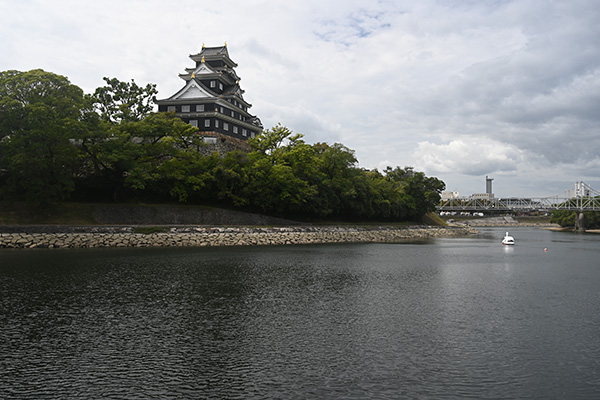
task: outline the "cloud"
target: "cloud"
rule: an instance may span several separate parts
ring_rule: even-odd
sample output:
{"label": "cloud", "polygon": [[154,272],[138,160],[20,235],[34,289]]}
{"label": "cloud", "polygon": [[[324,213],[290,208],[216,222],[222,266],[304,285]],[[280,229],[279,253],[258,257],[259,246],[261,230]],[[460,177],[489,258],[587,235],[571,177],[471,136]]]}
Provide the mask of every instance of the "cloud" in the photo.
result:
{"label": "cloud", "polygon": [[219,45],[226,41],[252,109],[268,128],[279,122],[304,135],[307,142],[340,142],[354,150],[362,167],[413,166],[441,179],[462,192],[481,192],[485,175],[495,176],[494,186],[510,195],[540,193],[576,180],[600,181],[600,44],[599,8],[591,1],[548,2],[544,0],[467,1],[463,0],[382,1],[347,0],[315,1],[231,0],[203,3],[185,0],[174,3],[157,0],[100,0],[92,2],[24,0],[0,3],[0,70],[41,68],[67,76],[88,93],[103,84],[102,76],[156,83],[161,97],[168,97],[183,86],[177,75],[193,64],[187,57],[205,45]]}
{"label": "cloud", "polygon": [[515,146],[495,141],[470,140],[458,139],[442,145],[428,142],[420,142],[415,153],[418,168],[440,174],[455,173],[477,176],[481,176],[497,172],[515,172],[522,158],[522,152]]}

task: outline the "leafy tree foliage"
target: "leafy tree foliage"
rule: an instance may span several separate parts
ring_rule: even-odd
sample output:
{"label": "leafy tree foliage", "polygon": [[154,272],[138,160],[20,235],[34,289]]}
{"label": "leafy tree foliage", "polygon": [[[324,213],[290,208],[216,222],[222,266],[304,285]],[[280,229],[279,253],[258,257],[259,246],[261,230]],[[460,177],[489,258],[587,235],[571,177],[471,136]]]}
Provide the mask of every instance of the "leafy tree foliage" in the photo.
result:
{"label": "leafy tree foliage", "polygon": [[106,78],[107,86],[97,89],[92,96],[83,96],[83,92],[63,77],[38,70],[25,73],[10,71],[0,74],[0,178],[4,199],[65,199],[72,192],[72,199],[125,201],[131,199],[174,200],[196,204],[217,203],[289,218],[351,220],[418,220],[437,205],[445,183],[410,168],[388,168],[382,172],[358,167],[354,151],[338,143],[307,144],[301,134],[296,134],[280,124],[249,140],[251,152],[231,151],[223,155],[201,151],[205,145],[196,128],[184,123],[172,113],[151,113],[151,106],[156,92],[154,84],[140,87],[132,81],[128,83]]}
{"label": "leafy tree foliage", "polygon": [[95,109],[101,114],[103,119],[112,123],[117,124],[121,122],[133,122],[141,120],[152,111],[156,97],[157,92],[155,84],[148,84],[144,87],[138,86],[133,79],[129,82],[122,82],[115,78],[104,77],[107,86],[97,88],[92,98]]}
{"label": "leafy tree foliage", "polygon": [[51,202],[65,199],[74,187],[74,174],[76,169],[77,151],[69,139],[76,138],[81,131],[81,111],[84,105],[84,98],[82,90],[69,82],[68,78],[38,69],[26,72],[14,71],[0,72],[0,180],[2,184],[0,195],[4,198],[24,200],[35,206],[40,206]]}
{"label": "leafy tree foliage", "polygon": [[[562,227],[574,227],[575,225],[577,212],[570,210],[560,210],[552,212],[551,222],[559,224]],[[590,212],[584,212],[584,223],[586,228],[600,228],[600,212],[588,211]]]}
{"label": "leafy tree foliage", "polygon": [[552,212],[551,223],[556,223],[563,227],[574,227],[575,225],[576,212],[568,210],[560,210]]}
{"label": "leafy tree foliage", "polygon": [[142,190],[148,187],[164,178],[164,172],[162,166],[164,162],[180,156],[184,149],[196,149],[203,145],[194,128],[177,118],[171,113],[159,113],[150,115],[139,121],[122,121],[119,125],[105,124],[99,130],[89,130],[90,134],[82,137],[80,148],[82,152],[82,162],[89,173],[85,175],[81,181],[91,187],[109,187],[114,201],[123,201],[127,189]]}

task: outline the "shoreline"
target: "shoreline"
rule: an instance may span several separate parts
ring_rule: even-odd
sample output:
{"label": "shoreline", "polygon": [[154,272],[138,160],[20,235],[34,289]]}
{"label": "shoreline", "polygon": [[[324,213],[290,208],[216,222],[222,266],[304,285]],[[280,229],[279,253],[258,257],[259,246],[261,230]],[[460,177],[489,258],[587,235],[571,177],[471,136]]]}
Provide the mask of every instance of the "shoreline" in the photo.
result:
{"label": "shoreline", "polygon": [[454,221],[449,225],[454,226],[486,227],[529,227],[552,228],[559,228],[558,224],[547,222],[531,222],[526,220],[520,221],[510,216],[501,216],[499,217],[494,217],[475,219],[469,219]]}
{"label": "shoreline", "polygon": [[475,228],[450,226],[447,227],[419,225],[398,228],[382,226],[372,227],[309,226],[251,227],[216,227],[196,226],[158,227],[165,231],[150,233],[136,233],[136,226],[2,226],[0,236],[0,248],[15,248],[19,249],[36,248],[99,248],[122,247],[192,247],[288,245],[338,243],[388,243],[442,237],[456,237],[473,235],[479,233]]}
{"label": "shoreline", "polygon": [[564,227],[547,227],[543,229],[545,229],[557,232],[562,232],[583,233],[587,233],[598,234],[600,233],[600,229],[587,229],[581,232],[576,231],[574,228]]}

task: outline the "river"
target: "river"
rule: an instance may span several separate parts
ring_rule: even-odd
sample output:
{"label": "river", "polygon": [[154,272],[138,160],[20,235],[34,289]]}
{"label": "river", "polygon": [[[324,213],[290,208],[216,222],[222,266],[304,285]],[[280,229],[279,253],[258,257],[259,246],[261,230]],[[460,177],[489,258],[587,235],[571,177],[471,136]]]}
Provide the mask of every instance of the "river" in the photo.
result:
{"label": "river", "polygon": [[600,398],[600,235],[553,232],[535,228],[510,228],[517,244],[510,247],[500,245],[505,229],[483,228],[476,237],[439,239],[392,244],[363,244],[214,248],[116,249],[37,249],[0,251],[0,399],[184,399],[188,398],[293,399],[323,398],[330,399],[585,399]]}

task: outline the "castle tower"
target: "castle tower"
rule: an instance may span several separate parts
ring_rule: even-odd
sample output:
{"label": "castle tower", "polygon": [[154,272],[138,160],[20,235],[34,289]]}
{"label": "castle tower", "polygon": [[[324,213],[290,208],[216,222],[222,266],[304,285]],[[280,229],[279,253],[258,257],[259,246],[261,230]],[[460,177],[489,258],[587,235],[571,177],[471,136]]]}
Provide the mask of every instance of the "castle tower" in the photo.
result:
{"label": "castle tower", "polygon": [[186,69],[186,73],[178,75],[185,81],[184,87],[167,99],[157,100],[159,112],[173,112],[185,122],[197,127],[201,132],[212,132],[226,135],[245,140],[254,136],[262,131],[263,127],[259,118],[248,112],[252,105],[243,99],[244,92],[239,85],[240,79],[234,69],[238,65],[229,58],[227,44],[220,47],[207,47],[203,46],[201,52],[190,57],[195,63],[195,67]]}

